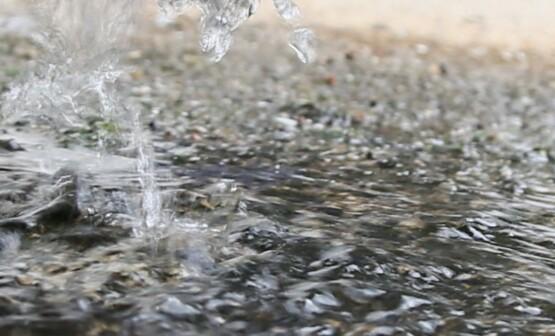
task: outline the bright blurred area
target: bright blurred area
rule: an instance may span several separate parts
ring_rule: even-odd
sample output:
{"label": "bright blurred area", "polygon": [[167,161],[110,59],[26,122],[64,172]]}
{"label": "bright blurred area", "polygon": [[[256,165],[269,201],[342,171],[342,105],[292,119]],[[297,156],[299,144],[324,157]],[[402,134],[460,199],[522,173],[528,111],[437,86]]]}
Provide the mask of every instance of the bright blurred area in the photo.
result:
{"label": "bright blurred area", "polygon": [[[297,0],[297,4],[301,7],[306,23],[317,30],[333,30],[355,34],[365,39],[370,39],[377,34],[387,33],[399,38],[418,39],[458,46],[476,45],[497,47],[515,50],[526,50],[543,53],[552,53],[555,49],[555,0],[461,0],[457,1],[435,0]],[[16,30],[21,28],[23,23],[20,19],[14,19],[29,0],[1,0],[0,11],[0,29]],[[256,16],[255,21],[280,22],[271,6],[271,1],[263,1],[261,12]],[[145,11],[152,14],[157,1],[137,0],[146,1],[148,5]]]}
{"label": "bright blurred area", "polygon": [[555,48],[555,1],[551,0],[458,0],[454,1],[444,0],[298,0],[297,2],[302,9],[307,22],[312,25],[353,32],[370,39],[374,33],[386,31],[399,37],[431,40],[456,45],[486,45],[519,50],[524,49],[551,53]]}

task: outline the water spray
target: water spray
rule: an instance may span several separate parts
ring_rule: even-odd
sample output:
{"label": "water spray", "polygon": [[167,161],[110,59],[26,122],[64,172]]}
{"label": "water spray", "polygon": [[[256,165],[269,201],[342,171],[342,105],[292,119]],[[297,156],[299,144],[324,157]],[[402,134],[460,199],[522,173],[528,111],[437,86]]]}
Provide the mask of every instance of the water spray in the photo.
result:
{"label": "water spray", "polygon": [[[126,43],[130,28],[142,1],[132,0],[34,0],[33,9],[42,31],[33,37],[45,52],[36,69],[23,81],[13,86],[3,99],[2,114],[4,120],[19,119],[46,121],[55,128],[86,126],[89,119],[99,117],[115,127],[117,134],[98,134],[99,152],[107,150],[106,145],[110,137],[130,138],[137,155],[138,180],[142,193],[138,217],[142,223],[135,225],[134,231],[137,236],[159,237],[164,235],[168,225],[162,217],[162,201],[156,178],[154,152],[144,134],[139,110],[134,111],[124,103],[116,87],[121,72],[119,62],[120,55]],[[233,32],[257,11],[260,0],[158,0],[158,6],[167,15],[178,15],[193,5],[200,10],[200,47],[212,61],[220,61],[231,47]],[[290,0],[272,0],[279,15],[292,27],[290,45],[302,62],[310,62],[314,57],[314,37],[312,32],[301,25],[299,8]]]}

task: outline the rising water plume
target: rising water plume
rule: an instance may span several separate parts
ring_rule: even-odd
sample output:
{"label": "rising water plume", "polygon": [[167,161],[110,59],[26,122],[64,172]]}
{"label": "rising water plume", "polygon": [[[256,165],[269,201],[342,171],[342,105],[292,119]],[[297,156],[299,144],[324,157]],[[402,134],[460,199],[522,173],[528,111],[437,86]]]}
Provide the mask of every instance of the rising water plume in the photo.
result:
{"label": "rising water plume", "polygon": [[4,107],[2,111],[5,118],[30,119],[46,119],[56,126],[80,126],[89,117],[100,117],[111,120],[120,118],[124,111],[121,107],[120,99],[114,87],[121,73],[118,64],[120,53],[132,21],[135,4],[134,0],[37,0],[32,2],[32,10],[41,30],[34,38],[44,52],[33,72],[22,83],[13,86],[6,96]]}
{"label": "rising water plume", "polygon": [[[143,0],[31,0],[32,8],[41,31],[33,37],[44,52],[33,71],[21,82],[13,85],[5,97],[1,112],[4,120],[47,120],[55,127],[84,127],[90,118],[100,118],[111,123],[120,131],[117,136],[126,140],[136,149],[138,178],[142,191],[142,208],[138,217],[142,218],[142,223],[135,230],[138,235],[145,234],[158,236],[157,228],[164,230],[168,223],[162,223],[162,203],[157,184],[152,149],[143,135],[140,109],[127,106],[117,89],[117,82],[122,72],[119,59],[137,11],[143,8]],[[180,14],[189,6],[199,7],[201,14],[201,31],[200,44],[203,51],[214,61],[220,61],[232,45],[232,33],[257,11],[259,0],[158,0],[159,7],[166,13]],[[314,57],[312,32],[300,25],[300,10],[291,0],[273,0],[277,12],[293,27],[290,45],[304,63],[311,61]],[[104,148],[103,135],[99,134],[99,146]],[[104,135],[113,138],[113,133]]]}
{"label": "rising water plume", "polygon": [[[6,96],[1,113],[5,119],[46,119],[54,125],[64,125],[79,126],[90,117],[98,116],[124,126],[119,120],[132,120],[132,116],[126,115],[115,86],[122,72],[118,62],[136,13],[144,6],[144,0],[31,0],[33,12],[39,24],[40,32],[33,37],[44,51],[33,72],[22,82],[13,86]],[[257,10],[260,0],[157,0],[164,13],[182,13],[188,6],[197,6],[201,12],[201,31],[200,44],[203,51],[214,61],[220,61],[232,45],[232,33]],[[309,62],[315,58],[313,32],[301,25],[299,8],[290,0],[273,0],[274,6],[281,17],[293,27],[289,43],[303,62]]]}

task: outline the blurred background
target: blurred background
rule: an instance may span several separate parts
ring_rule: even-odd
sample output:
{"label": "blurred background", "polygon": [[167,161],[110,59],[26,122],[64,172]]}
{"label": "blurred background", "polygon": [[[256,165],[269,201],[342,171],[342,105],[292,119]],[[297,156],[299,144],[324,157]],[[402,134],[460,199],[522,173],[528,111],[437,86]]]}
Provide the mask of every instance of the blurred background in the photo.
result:
{"label": "blurred background", "polygon": [[[461,1],[425,0],[297,0],[297,4],[301,7],[306,22],[317,29],[333,29],[357,34],[364,38],[371,38],[374,34],[386,32],[402,38],[431,40],[460,46],[471,45],[487,45],[518,50],[528,49],[544,53],[553,51],[555,44],[555,0],[467,0]],[[27,0],[2,0],[0,7],[0,13],[3,17],[0,26],[16,29],[21,22],[12,18],[21,12]],[[271,5],[271,1],[263,1],[261,13],[254,20],[269,22],[279,22]],[[144,12],[154,13],[156,1],[147,2],[149,9]]]}
{"label": "blurred background", "polygon": [[531,49],[544,52],[551,52],[555,44],[555,0],[466,0],[460,1],[426,0],[299,0],[296,2],[302,7],[305,18],[312,25],[355,32],[359,34],[368,36],[384,30],[401,37],[429,39],[458,45],[477,44],[490,45],[513,49]]}

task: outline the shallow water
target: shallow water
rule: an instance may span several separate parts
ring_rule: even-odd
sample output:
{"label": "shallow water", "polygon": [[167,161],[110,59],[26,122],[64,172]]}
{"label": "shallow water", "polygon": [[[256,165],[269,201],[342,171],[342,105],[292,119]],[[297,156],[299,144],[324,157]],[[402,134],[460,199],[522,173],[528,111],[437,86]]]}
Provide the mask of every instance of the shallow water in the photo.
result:
{"label": "shallow water", "polygon": [[[170,30],[167,43],[125,60],[143,71],[122,76],[121,91],[153,111],[149,131],[156,152],[157,182],[174,223],[166,237],[155,243],[132,236],[135,208],[141,204],[133,154],[123,151],[97,158],[93,128],[60,130],[55,137],[44,129],[22,124],[5,127],[2,139],[14,139],[25,151],[4,144],[0,155],[2,218],[20,217],[35,225],[20,235],[4,235],[0,280],[0,330],[2,335],[244,335],[399,335],[412,334],[477,335],[554,334],[553,260],[555,189],[553,174],[553,72],[536,73],[518,61],[470,66],[445,55],[423,57],[410,46],[382,56],[357,45],[352,55],[337,51],[355,47],[338,43],[323,52],[323,60],[307,70],[269,47],[255,56],[249,51],[265,36],[262,28],[242,40],[225,63],[210,66],[185,47],[174,45]],[[64,213],[45,211],[59,197],[69,202],[74,195],[82,216],[65,220]],[[9,48],[2,56],[10,60],[19,57]],[[60,183],[60,176],[78,181],[77,185]],[[25,40],[14,39],[14,45],[25,45]],[[272,68],[259,59],[272,60]]]}

